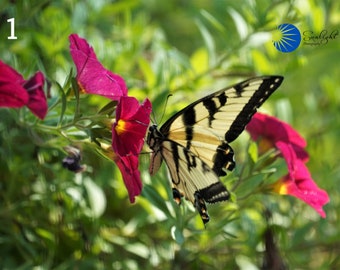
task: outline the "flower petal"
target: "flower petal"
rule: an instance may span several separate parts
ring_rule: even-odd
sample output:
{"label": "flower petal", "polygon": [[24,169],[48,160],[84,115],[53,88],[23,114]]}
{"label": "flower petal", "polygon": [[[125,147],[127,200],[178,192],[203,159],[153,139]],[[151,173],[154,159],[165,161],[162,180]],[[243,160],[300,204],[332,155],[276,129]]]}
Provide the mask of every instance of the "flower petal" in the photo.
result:
{"label": "flower petal", "polygon": [[139,163],[137,155],[130,155],[128,156],[121,157],[117,156],[114,161],[117,165],[119,168],[122,174],[123,180],[127,189],[129,194],[130,202],[133,203],[135,202],[135,196],[138,196],[141,192],[142,188],[142,184],[139,170],[138,169],[138,163]]}
{"label": "flower petal", "polygon": [[250,134],[252,139],[255,141],[260,137],[264,137],[269,140],[274,144],[279,141],[283,142],[288,143],[292,146],[298,158],[304,161],[308,161],[308,154],[304,149],[306,146],[306,142],[303,137],[288,124],[274,117],[270,116],[260,113],[256,113],[252,118],[248,125],[247,124],[246,129]]}
{"label": "flower petal", "polygon": [[18,72],[8,65],[0,61],[0,107],[19,108],[27,104],[29,98],[27,93],[22,84],[25,82],[22,76]]}
{"label": "flower petal", "polygon": [[48,107],[45,94],[43,88],[45,79],[43,74],[41,72],[37,72],[34,76],[29,79],[24,85],[29,95],[29,100],[27,104],[27,106],[32,112],[34,114],[41,119],[44,119],[47,113]]}
{"label": "flower petal", "polygon": [[101,63],[98,61],[95,53],[93,49],[87,42],[85,39],[81,38],[76,34],[72,34],[69,36],[70,44],[70,52],[77,69],[77,80],[79,85],[82,90],[87,93],[101,95],[106,97],[112,100],[118,100],[122,96],[127,96],[127,87],[123,78],[118,75],[111,72],[103,67]]}
{"label": "flower petal", "polygon": [[27,104],[29,97],[27,92],[21,85],[14,83],[4,83],[0,82],[0,107],[17,108],[19,108]]}
{"label": "flower petal", "polygon": [[117,106],[116,115],[116,120],[112,128],[112,146],[114,151],[120,156],[125,156],[131,154],[138,155],[142,148],[144,143],[144,139],[150,120],[151,106],[151,102],[147,99],[141,104],[139,104],[138,100],[133,97],[122,97],[120,101]]}
{"label": "flower petal", "polygon": [[280,152],[283,158],[285,159],[289,173],[294,174],[296,169],[295,166],[296,163],[298,158],[293,148],[290,144],[283,142],[279,142],[276,142],[275,146]]}
{"label": "flower petal", "polygon": [[21,74],[20,74],[14,69],[8,65],[4,63],[0,60],[0,84],[4,82],[5,82],[22,85],[25,81]]}

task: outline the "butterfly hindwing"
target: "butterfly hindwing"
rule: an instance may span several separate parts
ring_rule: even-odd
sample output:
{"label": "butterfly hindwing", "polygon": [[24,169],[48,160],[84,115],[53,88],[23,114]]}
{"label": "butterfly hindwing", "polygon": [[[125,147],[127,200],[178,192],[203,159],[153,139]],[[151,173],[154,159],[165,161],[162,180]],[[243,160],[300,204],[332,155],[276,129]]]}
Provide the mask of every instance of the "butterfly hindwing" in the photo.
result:
{"label": "butterfly hindwing", "polygon": [[256,111],[263,103],[282,83],[283,77],[279,76],[263,76],[250,79],[221,90],[196,101],[175,114],[158,130],[155,125],[150,127],[147,142],[153,152],[150,167],[150,173],[155,174],[164,158],[171,176],[173,188],[177,190],[193,203],[200,214],[204,223],[209,220],[204,201],[212,203],[229,199],[229,194],[224,185],[220,182],[219,177],[225,175],[225,170],[231,170],[235,167],[234,152],[229,143],[235,140],[244,129]]}
{"label": "butterfly hindwing", "polygon": [[200,214],[204,222],[208,222],[209,218],[204,201],[211,203],[228,200],[230,195],[226,188],[212,169],[204,162],[195,155],[189,150],[181,145],[169,140],[165,140],[162,144],[162,158],[166,161],[172,181],[173,189],[177,191],[188,200],[192,202]]}

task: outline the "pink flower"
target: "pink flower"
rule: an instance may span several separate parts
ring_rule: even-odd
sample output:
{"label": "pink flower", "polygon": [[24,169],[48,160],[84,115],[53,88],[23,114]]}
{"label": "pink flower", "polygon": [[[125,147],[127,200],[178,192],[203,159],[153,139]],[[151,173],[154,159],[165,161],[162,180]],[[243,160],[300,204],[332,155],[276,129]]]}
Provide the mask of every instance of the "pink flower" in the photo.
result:
{"label": "pink flower", "polygon": [[32,112],[34,114],[41,119],[44,119],[47,113],[48,108],[45,94],[43,89],[44,81],[45,81],[44,76],[40,71],[38,72],[28,80],[24,80],[21,74],[9,66],[0,61],[0,107],[19,108],[25,106],[27,106]]}
{"label": "pink flower", "polygon": [[273,190],[280,194],[285,194],[294,196],[304,201],[316,210],[322,217],[326,216],[322,208],[329,200],[328,194],[317,186],[313,180],[305,164],[308,160],[308,154],[305,150],[306,144],[305,140],[289,125],[274,117],[259,113],[256,113],[250,122],[246,127],[246,129],[250,134],[253,140],[257,140],[259,144],[259,151],[264,152],[273,147],[279,150],[280,154],[285,160],[287,164],[288,174],[281,179],[278,180],[273,186]]}
{"label": "pink flower", "polygon": [[297,159],[295,165],[295,172],[290,172],[285,176],[277,181],[273,186],[274,192],[285,195],[285,194],[297,197],[305,202],[315,209],[319,213],[321,217],[325,218],[326,214],[321,207],[329,202],[329,197],[326,191],[319,188],[312,179],[308,169],[302,161]]}
{"label": "pink flower", "polygon": [[133,97],[127,97],[121,97],[116,110],[116,120],[112,127],[112,148],[115,154],[114,160],[121,171],[125,185],[128,191],[131,203],[135,202],[135,196],[139,195],[142,189],[142,184],[139,171],[138,169],[139,161],[138,157],[143,146],[144,142],[144,138],[150,121],[151,105],[150,101],[147,99],[141,104]]}
{"label": "pink flower", "polygon": [[104,68],[102,64],[98,61],[95,53],[93,49],[87,42],[85,39],[81,38],[76,34],[72,34],[69,36],[70,44],[70,52],[77,69],[77,74],[76,78],[79,86],[83,92],[93,94],[101,95],[106,97],[112,100],[118,100],[122,96],[127,96],[127,87],[123,78],[116,74]]}
{"label": "pink flower", "polygon": [[138,157],[144,143],[144,138],[150,121],[151,103],[147,98],[141,105],[134,97],[127,97],[127,87],[123,78],[104,68],[97,58],[92,47],[90,47],[86,40],[75,34],[69,35],[70,45],[70,52],[77,69],[77,74],[76,79],[82,91],[86,93],[101,95],[118,102],[116,110],[116,120],[112,127],[112,146],[102,146],[108,156],[116,163],[120,170],[126,187],[128,191],[131,203],[135,201],[135,196],[139,195],[142,188],[142,184],[138,168],[139,162]]}
{"label": "pink flower", "polygon": [[114,151],[120,156],[125,156],[131,154],[138,155],[142,148],[144,143],[144,139],[150,120],[150,115],[152,107],[150,101],[147,99],[140,105],[137,99],[131,97],[125,96],[127,97],[122,97],[120,101],[117,106],[116,113],[116,119],[113,125],[112,130],[112,146]]}

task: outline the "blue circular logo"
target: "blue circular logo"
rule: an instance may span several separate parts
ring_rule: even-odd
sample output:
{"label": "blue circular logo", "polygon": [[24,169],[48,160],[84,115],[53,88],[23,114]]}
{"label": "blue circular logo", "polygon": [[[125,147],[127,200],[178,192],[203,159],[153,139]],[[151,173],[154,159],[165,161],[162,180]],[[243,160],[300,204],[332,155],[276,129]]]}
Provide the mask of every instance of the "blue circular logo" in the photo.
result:
{"label": "blue circular logo", "polygon": [[282,24],[278,26],[278,30],[280,33],[280,37],[276,40],[272,41],[276,49],[280,51],[285,53],[294,51],[299,45],[301,41],[301,35],[298,29],[298,28],[291,24]]}

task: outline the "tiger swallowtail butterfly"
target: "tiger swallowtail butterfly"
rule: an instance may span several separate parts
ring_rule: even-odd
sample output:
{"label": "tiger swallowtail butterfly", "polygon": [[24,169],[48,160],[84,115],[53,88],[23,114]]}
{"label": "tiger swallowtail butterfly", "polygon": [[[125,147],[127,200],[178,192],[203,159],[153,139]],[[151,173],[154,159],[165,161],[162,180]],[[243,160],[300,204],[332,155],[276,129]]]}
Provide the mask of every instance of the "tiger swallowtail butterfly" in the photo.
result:
{"label": "tiger swallowtail butterfly", "polygon": [[156,125],[151,125],[148,132],[147,143],[153,152],[151,158],[149,171],[152,176],[157,171],[164,160],[168,168],[172,181],[173,197],[179,205],[182,196],[191,201],[199,213],[205,225],[210,219],[207,210],[205,202],[212,203],[229,200],[230,195],[224,184],[220,181],[219,177],[226,175],[226,170],[232,171],[235,166],[234,152],[229,144],[238,137],[257,110],[272,93],[279,87],[283,80],[282,76],[262,76],[249,79],[211,94],[194,102],[175,114],[158,129]]}

